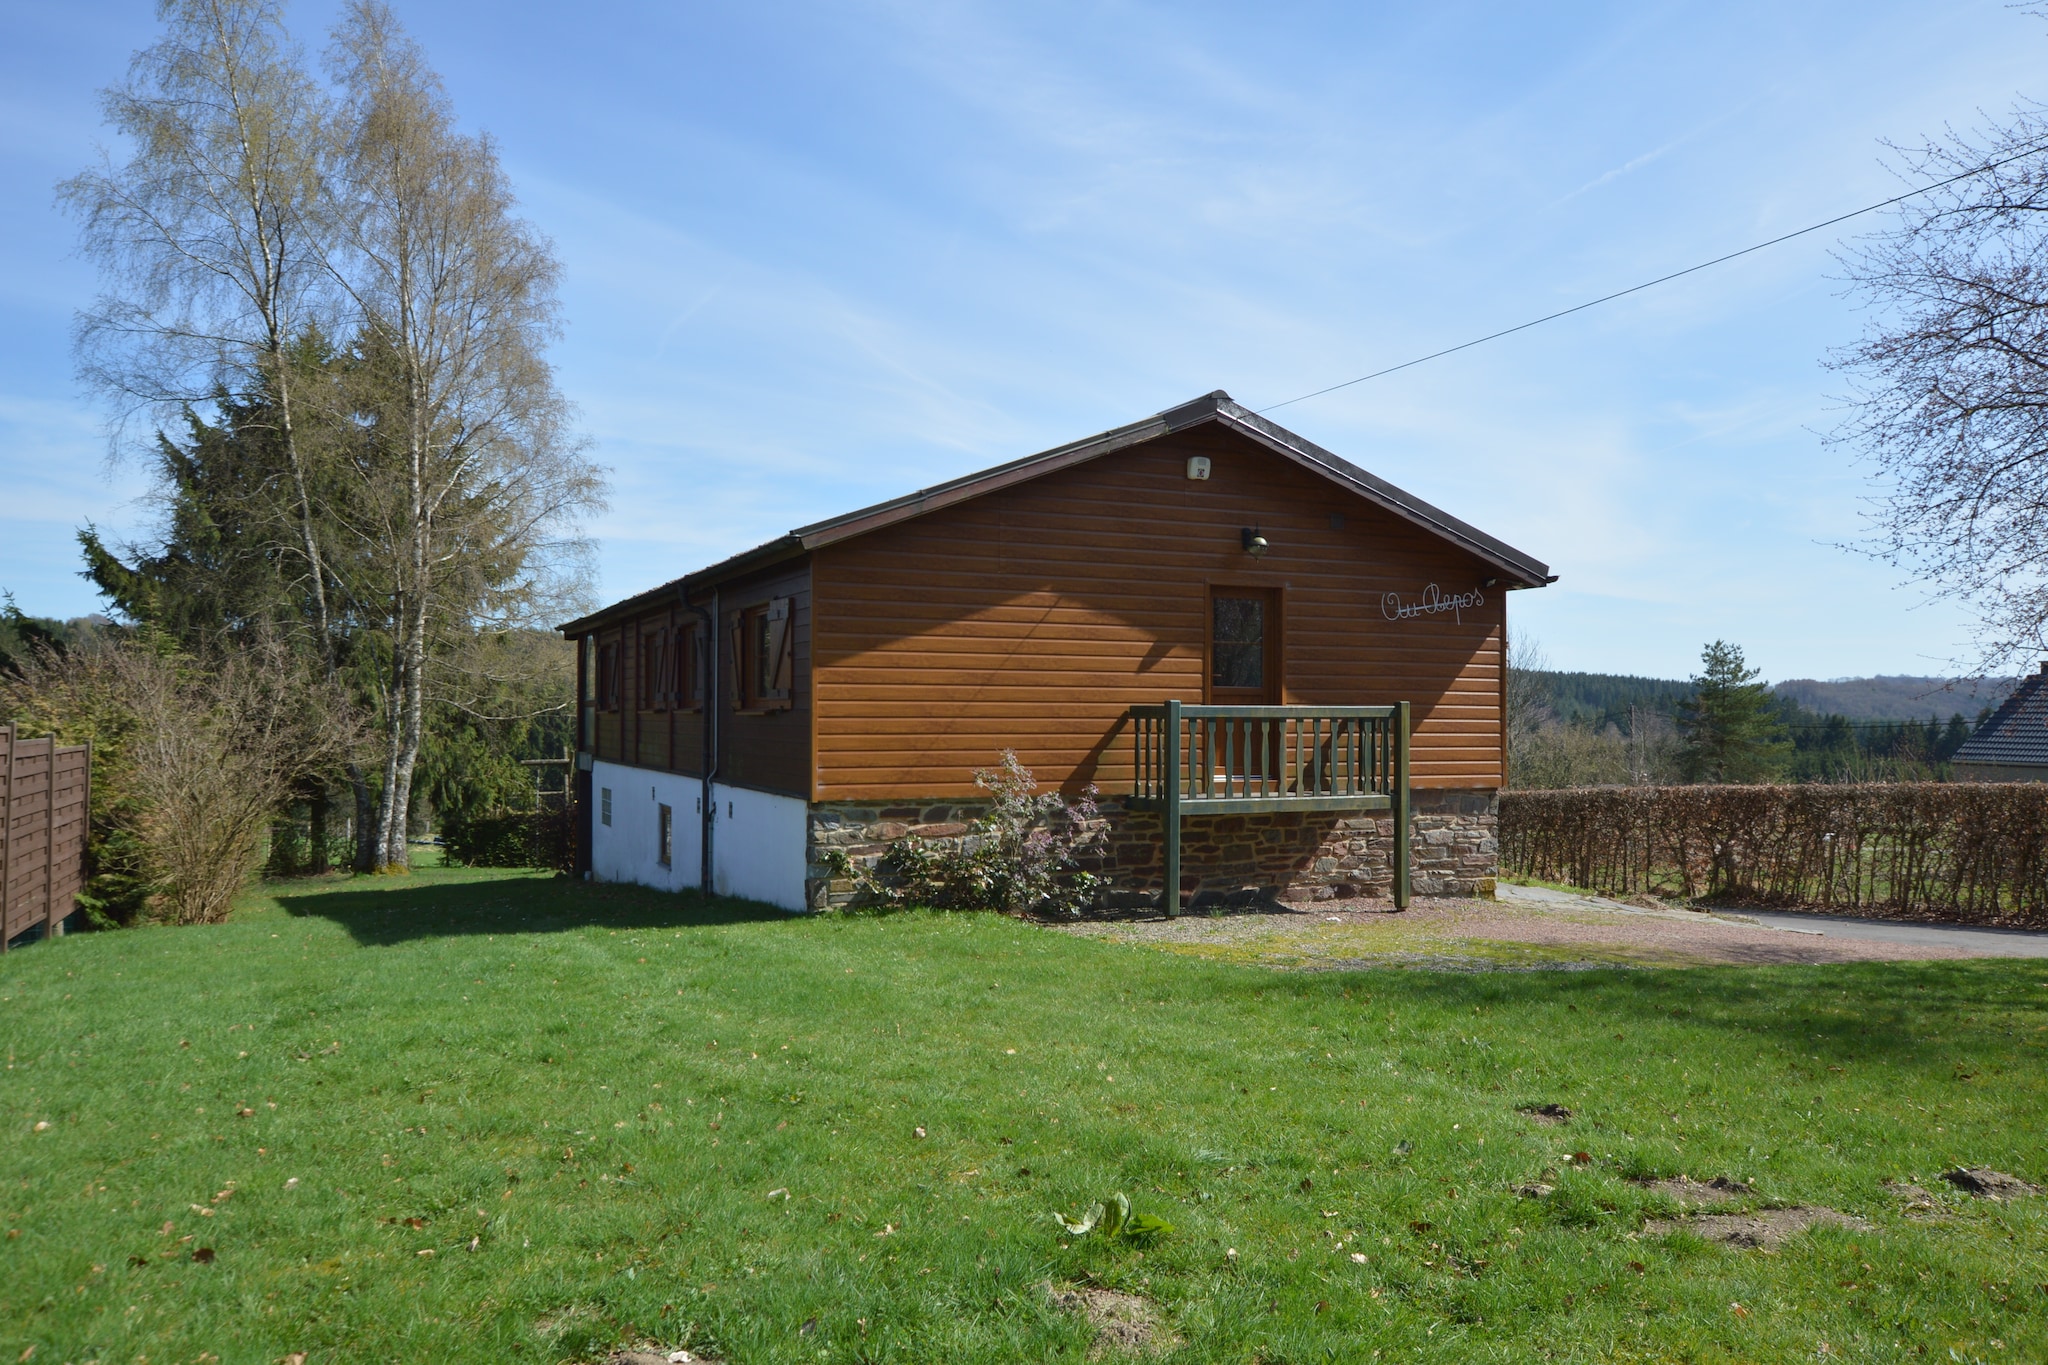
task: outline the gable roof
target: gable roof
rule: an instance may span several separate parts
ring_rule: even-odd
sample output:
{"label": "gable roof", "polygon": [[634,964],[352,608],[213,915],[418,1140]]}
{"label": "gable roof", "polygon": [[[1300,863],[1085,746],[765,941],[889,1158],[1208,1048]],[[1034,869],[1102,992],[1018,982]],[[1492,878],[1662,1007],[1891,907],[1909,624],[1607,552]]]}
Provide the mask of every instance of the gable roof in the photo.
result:
{"label": "gable roof", "polygon": [[2048,663],[2043,663],[2041,671],[2022,680],[2011,696],[1987,719],[1953,755],[1954,762],[2048,766]]}
{"label": "gable roof", "polygon": [[608,615],[639,609],[680,592],[689,592],[811,551],[1053,473],[1156,438],[1212,423],[1237,433],[1459,547],[1495,568],[1510,588],[1538,587],[1556,581],[1547,565],[1238,404],[1224,391],[1218,390],[1143,420],[794,530],[781,537],[558,627],[564,635],[580,633]]}

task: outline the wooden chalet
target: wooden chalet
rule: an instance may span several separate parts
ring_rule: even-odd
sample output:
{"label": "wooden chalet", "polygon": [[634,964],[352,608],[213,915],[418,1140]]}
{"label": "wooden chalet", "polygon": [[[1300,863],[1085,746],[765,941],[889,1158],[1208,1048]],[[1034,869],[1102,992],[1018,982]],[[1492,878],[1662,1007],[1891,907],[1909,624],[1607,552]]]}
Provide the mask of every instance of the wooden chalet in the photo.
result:
{"label": "wooden chalet", "polygon": [[955,838],[978,810],[972,774],[1012,748],[1046,787],[1097,787],[1113,833],[1103,867],[1119,899],[1156,902],[1174,885],[1179,899],[1490,893],[1496,865],[1494,820],[1505,761],[1502,695],[1506,592],[1554,582],[1545,565],[1214,392],[1143,421],[817,524],[561,626],[580,651],[578,802],[582,867],[595,878],[750,896],[792,910],[825,908],[849,894],[832,849],[858,863],[904,835]]}

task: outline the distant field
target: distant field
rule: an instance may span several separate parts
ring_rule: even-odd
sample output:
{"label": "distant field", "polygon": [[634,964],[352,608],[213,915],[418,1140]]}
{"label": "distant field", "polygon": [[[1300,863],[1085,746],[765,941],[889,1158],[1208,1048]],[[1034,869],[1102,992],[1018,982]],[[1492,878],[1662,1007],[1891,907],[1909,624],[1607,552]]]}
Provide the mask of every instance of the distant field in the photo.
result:
{"label": "distant field", "polygon": [[[57,1362],[592,1361],[630,1340],[713,1352],[729,1362],[1084,1360],[1095,1333],[1060,1289],[1125,1291],[1154,1315],[1155,1341],[1184,1361],[2038,1361],[2048,1321],[2048,1199],[1972,1200],[1937,1179],[1952,1164],[1989,1165],[2040,1182],[2048,1168],[2048,975],[2037,961],[1529,973],[1279,972],[1064,935],[990,916],[786,919],[752,906],[500,873],[430,870],[405,879],[272,886],[224,926],[78,936],[0,958],[8,1068],[0,1076],[0,1361]],[[1707,1222],[1659,1236],[1698,1187],[1640,1182],[1725,1177],[1726,1212],[1784,1231],[1828,1208],[1850,1221],[1812,1226],[1765,1250],[1721,1244]],[[1049,1216],[1119,1191],[1177,1228],[1150,1249],[1063,1236]],[[1573,1111],[1557,1124],[1522,1110],[1547,1103]]]}

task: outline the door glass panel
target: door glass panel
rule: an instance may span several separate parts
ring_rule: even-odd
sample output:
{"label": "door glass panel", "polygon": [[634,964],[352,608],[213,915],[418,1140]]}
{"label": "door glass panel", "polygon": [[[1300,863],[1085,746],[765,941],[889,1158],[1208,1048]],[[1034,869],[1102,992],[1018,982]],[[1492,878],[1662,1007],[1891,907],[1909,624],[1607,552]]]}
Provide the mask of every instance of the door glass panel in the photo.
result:
{"label": "door glass panel", "polygon": [[1212,687],[1219,689],[1262,689],[1264,685],[1263,669],[1265,658],[1265,600],[1259,597],[1218,597],[1213,598],[1212,649]]}

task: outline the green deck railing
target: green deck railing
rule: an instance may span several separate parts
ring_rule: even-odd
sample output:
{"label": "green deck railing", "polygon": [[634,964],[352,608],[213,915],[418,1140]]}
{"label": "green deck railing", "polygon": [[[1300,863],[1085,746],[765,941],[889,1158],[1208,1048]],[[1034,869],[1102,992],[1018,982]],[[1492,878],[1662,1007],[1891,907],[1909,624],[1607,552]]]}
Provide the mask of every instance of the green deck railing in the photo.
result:
{"label": "green deck railing", "polygon": [[1160,810],[1165,840],[1165,907],[1170,914],[1179,912],[1181,817],[1279,811],[1390,810],[1394,817],[1394,894],[1398,908],[1409,904],[1409,704],[1342,707],[1186,705],[1172,699],[1161,705],[1132,707],[1129,712],[1135,746],[1133,808]]}

